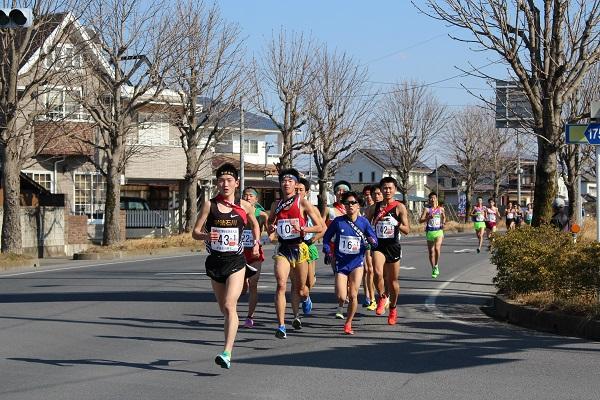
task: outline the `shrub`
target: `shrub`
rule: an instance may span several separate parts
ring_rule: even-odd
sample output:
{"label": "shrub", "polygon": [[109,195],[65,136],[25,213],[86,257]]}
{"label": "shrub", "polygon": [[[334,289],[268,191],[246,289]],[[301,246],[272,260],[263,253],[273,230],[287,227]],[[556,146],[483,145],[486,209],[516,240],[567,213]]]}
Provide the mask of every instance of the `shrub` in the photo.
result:
{"label": "shrub", "polygon": [[498,271],[494,281],[501,292],[511,296],[534,292],[549,291],[562,298],[587,294],[595,296],[600,286],[599,264],[600,260],[600,244],[586,241],[574,243],[571,234],[565,232],[561,232],[550,226],[543,226],[538,228],[525,227],[511,231],[503,235],[497,235],[494,240],[491,260],[497,267]]}

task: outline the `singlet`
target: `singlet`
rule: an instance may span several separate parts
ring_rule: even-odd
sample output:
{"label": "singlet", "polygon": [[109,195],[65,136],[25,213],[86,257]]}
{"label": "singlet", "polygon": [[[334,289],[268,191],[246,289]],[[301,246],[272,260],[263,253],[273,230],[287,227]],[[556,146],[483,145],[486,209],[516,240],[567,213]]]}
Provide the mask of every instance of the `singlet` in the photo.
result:
{"label": "singlet", "polygon": [[[374,227],[378,241],[378,247],[394,244],[399,242],[400,238],[399,223],[399,217],[396,212],[396,206],[393,209],[389,211],[381,218],[376,223]],[[379,214],[382,206],[382,202],[375,203],[375,208],[373,218],[377,217]],[[373,220],[370,222],[373,223]]]}
{"label": "singlet", "polygon": [[327,226],[336,218],[339,216],[334,211],[337,210],[340,212],[340,216],[342,216],[346,214],[345,208],[339,203],[335,202],[337,203],[334,203],[333,207],[329,207],[328,217],[326,223]]}
{"label": "singlet", "polygon": [[[284,209],[279,212],[276,216],[276,224],[277,226],[276,231],[278,236],[278,240],[280,243],[291,244],[297,244],[303,241],[303,239],[298,231],[294,231],[292,227],[292,222],[297,222],[300,227],[305,227],[307,223],[300,210],[300,196],[296,196],[290,208],[286,210]],[[285,200],[281,200],[279,204],[280,204]]]}
{"label": "singlet", "polygon": [[514,219],[514,213],[511,207],[511,209],[508,210],[506,215],[506,219],[510,220]]}
{"label": "singlet", "polygon": [[489,222],[496,222],[497,218],[496,214],[496,210],[493,209],[488,207],[487,210],[487,216],[486,221]]}
{"label": "singlet", "polygon": [[525,220],[528,221],[532,221],[533,215],[533,210],[526,209],[525,212]]}
{"label": "singlet", "polygon": [[234,210],[224,213],[219,210],[216,199],[211,199],[210,211],[206,223],[206,228],[208,232],[215,231],[219,233],[219,238],[216,242],[206,241],[206,248],[208,253],[220,255],[229,254],[241,254],[243,250],[241,238],[244,227],[244,223],[241,217]]}
{"label": "singlet", "polygon": [[433,218],[431,218],[427,221],[426,230],[427,231],[436,231],[441,230],[443,229],[442,224],[442,208],[438,206],[439,207],[433,208],[429,208],[428,210],[428,214]]}
{"label": "singlet", "polygon": [[473,217],[473,221],[476,222],[483,222],[485,221],[484,210],[484,206],[480,207],[474,206],[475,214]]}
{"label": "singlet", "polygon": [[[253,233],[252,227],[249,222],[244,228],[241,241],[244,248],[253,248],[255,239]],[[259,204],[257,203],[254,205],[255,209],[255,217],[260,225],[260,220],[259,220],[261,212],[265,209]]]}

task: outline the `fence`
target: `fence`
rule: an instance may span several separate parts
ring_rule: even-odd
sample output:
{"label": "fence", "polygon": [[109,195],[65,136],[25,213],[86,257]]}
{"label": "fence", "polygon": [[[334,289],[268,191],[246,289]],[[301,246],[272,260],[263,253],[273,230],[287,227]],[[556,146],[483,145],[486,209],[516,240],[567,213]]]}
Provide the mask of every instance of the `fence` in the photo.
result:
{"label": "fence", "polygon": [[154,228],[152,229],[163,228],[167,229],[171,232],[175,232],[178,230],[179,220],[179,210],[173,209],[171,210],[130,210],[126,211],[126,228]]}

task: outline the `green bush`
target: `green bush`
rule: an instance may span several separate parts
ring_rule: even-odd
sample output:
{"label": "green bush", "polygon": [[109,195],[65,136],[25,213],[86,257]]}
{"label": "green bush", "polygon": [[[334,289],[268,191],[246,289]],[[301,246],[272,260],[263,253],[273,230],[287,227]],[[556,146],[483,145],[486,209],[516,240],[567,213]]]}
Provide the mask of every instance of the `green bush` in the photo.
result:
{"label": "green bush", "polygon": [[543,291],[551,291],[557,296],[565,298],[587,293],[593,293],[600,288],[600,244],[587,242],[574,243],[571,234],[565,232],[561,232],[550,226],[544,226],[537,228],[523,228],[514,230],[502,235],[497,235],[494,240],[491,260],[497,267],[497,274],[493,281],[502,293],[512,295]]}

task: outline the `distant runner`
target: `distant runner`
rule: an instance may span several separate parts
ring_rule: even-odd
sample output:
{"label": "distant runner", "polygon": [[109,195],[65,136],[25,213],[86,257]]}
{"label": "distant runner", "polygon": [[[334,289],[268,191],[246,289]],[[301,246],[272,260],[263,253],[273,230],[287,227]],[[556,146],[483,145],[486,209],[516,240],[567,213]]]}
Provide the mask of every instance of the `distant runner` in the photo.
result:
{"label": "distant runner", "polygon": [[482,197],[477,197],[477,204],[473,208],[470,215],[473,219],[474,223],[474,229],[479,242],[478,244],[477,253],[480,253],[483,241],[484,235],[484,230],[486,226],[485,221],[485,208],[483,204],[483,200]]}
{"label": "distant runner", "polygon": [[[365,300],[363,306],[372,311],[376,309],[376,300],[374,280],[374,274],[372,260],[372,253],[370,249],[365,252],[365,265],[363,279],[363,284],[365,296]],[[367,209],[375,203],[373,198],[375,185],[368,185],[363,188],[364,207],[360,212],[364,215]],[[380,202],[383,199],[379,199]]]}
{"label": "distant runner", "polygon": [[437,192],[431,192],[428,197],[429,199],[429,207],[424,209],[420,219],[420,223],[426,223],[426,228],[425,226],[429,258],[432,270],[431,276],[435,279],[440,275],[439,264],[442,243],[444,236],[443,228],[446,221],[446,217],[444,208],[438,204]]}
{"label": "distant runner", "polygon": [[491,244],[493,239],[493,236],[497,229],[497,220],[501,217],[499,209],[496,206],[495,200],[492,198],[488,198],[488,205],[485,211],[485,221],[487,237],[489,243],[488,248],[489,249],[491,248]]}

